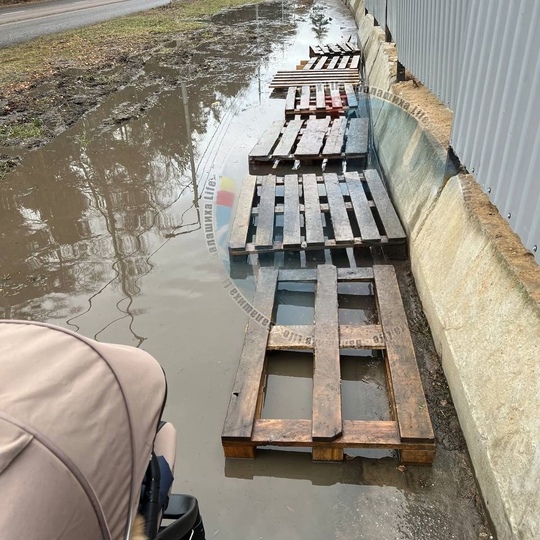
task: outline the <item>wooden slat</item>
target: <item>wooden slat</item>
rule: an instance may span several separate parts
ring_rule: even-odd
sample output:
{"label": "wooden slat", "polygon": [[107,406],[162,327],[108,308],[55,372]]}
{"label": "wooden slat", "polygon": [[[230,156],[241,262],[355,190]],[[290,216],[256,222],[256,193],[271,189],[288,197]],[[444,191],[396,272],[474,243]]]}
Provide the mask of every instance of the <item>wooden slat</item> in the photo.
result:
{"label": "wooden slat", "polygon": [[249,155],[250,158],[257,157],[268,157],[270,154],[278,139],[282,129],[283,123],[279,121],[276,121],[267,129],[254,147],[251,151]]}
{"label": "wooden slat", "polygon": [[245,250],[251,217],[251,212],[256,183],[256,177],[249,175],[243,181],[239,196],[229,242],[229,246],[231,250]]}
{"label": "wooden slat", "polygon": [[290,121],[286,126],[284,130],[280,140],[272,155],[275,158],[284,157],[288,157],[292,153],[292,149],[296,141],[299,132],[304,122],[300,119],[296,119]]}
{"label": "wooden slat", "polygon": [[298,175],[286,175],[284,179],[284,213],[283,244],[284,247],[300,247],[301,243],[300,226],[299,192],[298,179]]}
{"label": "wooden slat", "polygon": [[287,94],[285,108],[286,111],[292,111],[295,109],[297,88],[295,87],[289,87]]}
{"label": "wooden slat", "polygon": [[307,110],[309,109],[310,101],[310,87],[309,85],[305,85],[301,87],[300,104],[300,109],[303,110]]}
{"label": "wooden slat", "polygon": [[332,222],[332,227],[334,231],[334,237],[337,243],[342,243],[351,242],[354,237],[350,224],[341,189],[339,184],[337,175],[334,173],[325,173],[323,176],[326,189]]}
{"label": "wooden slat", "polygon": [[325,96],[324,85],[320,84],[316,84],[316,109],[325,109]]}
{"label": "wooden slat", "polygon": [[324,236],[318,191],[317,180],[315,174],[303,174],[303,189],[305,213],[304,215],[306,236],[306,243],[309,245],[324,245]]}
{"label": "wooden slat", "polygon": [[363,267],[361,268],[342,268],[338,269],[338,281],[346,281],[361,282],[373,280],[374,277],[372,267]]}
{"label": "wooden slat", "polygon": [[259,205],[259,212],[257,222],[255,245],[257,249],[262,248],[271,247],[273,244],[274,214],[275,200],[275,176],[268,176],[263,183],[261,187],[261,193]]}
{"label": "wooden slat", "polygon": [[322,156],[337,156],[341,155],[342,149],[344,142],[344,138],[347,122],[347,117],[341,117],[334,120],[333,122],[322,152]]}
{"label": "wooden slat", "polygon": [[340,59],[340,57],[338,56],[334,56],[329,63],[327,67],[327,69],[331,70],[336,69],[336,67]]}
{"label": "wooden slat", "polygon": [[374,265],[374,273],[379,319],[381,323],[386,344],[386,353],[390,387],[395,405],[396,418],[402,440],[433,440],[434,436],[420,377],[418,367],[396,276],[393,266],[388,265]]}
{"label": "wooden slat", "polygon": [[[344,420],[343,425],[343,434],[330,443],[329,447],[340,448],[401,448],[396,422],[390,421],[374,421]],[[312,424],[310,420],[303,419],[299,420],[275,419],[260,419],[255,422],[252,440],[257,446],[269,445],[280,446],[315,447],[328,445],[328,443],[313,441],[311,435]]]}
{"label": "wooden slat", "polygon": [[313,69],[313,67],[317,61],[317,58],[315,57],[311,58],[310,59],[303,67],[304,71],[305,70]]}
{"label": "wooden slat", "polygon": [[366,118],[351,118],[349,122],[349,127],[347,135],[347,139],[345,149],[345,153],[351,155],[356,155],[367,154],[368,146],[368,136],[369,120]]}
{"label": "wooden slat", "polygon": [[347,96],[347,100],[349,108],[350,107],[357,107],[358,105],[358,101],[352,84],[348,83],[347,82],[344,86],[345,92]]}
{"label": "wooden slat", "polygon": [[327,61],[327,57],[326,56],[322,56],[317,62],[315,65],[314,69],[317,70],[321,70],[324,66]]}
{"label": "wooden slat", "polygon": [[380,217],[387,236],[389,240],[401,240],[407,237],[385,187],[377,171],[373,169],[364,170],[364,176],[366,180]]}
{"label": "wooden slat", "polygon": [[342,433],[341,399],[341,384],[338,324],[337,282],[336,266],[330,265],[322,265],[317,268],[317,281],[315,305],[314,356],[312,419],[313,417],[312,434],[313,440],[321,440],[332,441]]}
{"label": "wooden slat", "polygon": [[341,96],[339,88],[331,88],[330,92],[331,98],[331,104],[332,108],[336,108],[339,109],[343,108],[343,105]]}
{"label": "wooden slat", "polygon": [[360,55],[354,55],[352,58],[350,66],[350,68],[357,69],[359,68],[360,62]]}
{"label": "wooden slat", "polygon": [[341,57],[341,60],[338,67],[341,69],[342,69],[346,68],[349,61],[350,57],[345,55]]}
{"label": "wooden slat", "polygon": [[[337,268],[338,277],[338,281],[364,282],[371,281],[374,279],[373,271],[371,267],[363,267],[359,268]],[[316,282],[316,269],[280,269],[279,274],[279,281],[293,281]]]}
{"label": "wooden slat", "polygon": [[[240,361],[228,408],[222,435],[223,439],[247,440],[251,438],[254,423],[259,391],[264,371],[266,348],[269,332],[269,325],[264,326],[254,318],[249,319]],[[272,268],[265,268],[260,271],[253,306],[257,311],[269,320],[272,314],[277,283],[278,269]]]}
{"label": "wooden slat", "polygon": [[[309,325],[298,325],[294,326],[274,326],[271,330],[267,346],[268,350],[312,350],[314,346],[313,333],[314,326]],[[385,349],[385,344],[382,329],[380,325],[339,325],[339,345],[340,349]]]}
{"label": "wooden slat", "polygon": [[321,119],[311,119],[307,120],[306,126],[302,137],[299,142],[295,151],[294,155],[299,157],[318,156],[320,152],[328,126],[330,122],[330,117],[326,117]]}
{"label": "wooden slat", "polygon": [[361,238],[365,242],[379,243],[381,239],[372,211],[366,196],[365,191],[357,171],[345,173],[345,178],[358,225],[359,225]]}

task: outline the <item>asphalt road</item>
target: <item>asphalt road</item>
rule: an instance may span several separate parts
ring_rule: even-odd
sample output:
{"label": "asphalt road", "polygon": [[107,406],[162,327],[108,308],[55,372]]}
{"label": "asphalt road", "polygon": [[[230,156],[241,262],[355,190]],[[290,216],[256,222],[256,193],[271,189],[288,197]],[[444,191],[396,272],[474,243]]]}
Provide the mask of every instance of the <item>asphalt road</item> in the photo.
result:
{"label": "asphalt road", "polygon": [[39,36],[60,32],[92,24],[135,12],[145,10],[162,5],[168,4],[170,0],[53,0],[55,1],[30,4],[26,4],[0,9],[0,48],[30,40]]}

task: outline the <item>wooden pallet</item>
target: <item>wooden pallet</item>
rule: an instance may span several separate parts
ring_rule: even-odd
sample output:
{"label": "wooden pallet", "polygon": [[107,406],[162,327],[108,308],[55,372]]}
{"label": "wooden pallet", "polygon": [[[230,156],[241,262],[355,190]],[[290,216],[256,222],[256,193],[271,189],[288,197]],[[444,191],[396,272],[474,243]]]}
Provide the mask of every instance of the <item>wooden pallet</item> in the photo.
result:
{"label": "wooden pallet", "polygon": [[304,70],[324,70],[345,69],[347,68],[359,70],[361,61],[361,54],[345,54],[341,56],[331,56],[327,55],[311,57],[308,61],[302,61],[297,67],[297,69]]}
{"label": "wooden pallet", "polygon": [[[368,169],[362,173],[348,172],[343,175],[328,173],[318,176],[314,174],[293,175],[277,178],[273,176],[248,176],[243,182],[229,239],[229,252],[230,256],[283,251],[314,250],[377,245],[398,244],[405,246],[406,236],[386,190],[377,171]],[[283,216],[282,232],[276,225],[276,218],[279,214]],[[282,195],[277,196],[277,189],[284,191]]]}
{"label": "wooden pallet", "polygon": [[310,57],[325,56],[333,56],[348,55],[352,53],[359,53],[361,52],[358,46],[353,44],[349,42],[341,42],[343,43],[320,46],[321,45],[309,46],[309,53]]}
{"label": "wooden pallet", "polygon": [[346,111],[358,107],[358,99],[357,94],[352,84],[347,83],[343,85],[332,83],[330,84],[307,85],[296,87],[297,86],[289,87],[287,94],[285,106],[285,113],[286,117],[295,116],[300,116],[305,117],[313,115],[317,117],[332,116],[332,117],[344,115]]}
{"label": "wooden pallet", "polygon": [[249,154],[250,166],[258,163],[302,161],[311,163],[315,161],[365,158],[368,150],[368,135],[369,123],[367,118],[352,118],[340,117],[333,119],[329,116],[322,118],[310,118],[306,120],[299,118],[289,120],[274,122],[259,140]]}
{"label": "wooden pallet", "polygon": [[344,84],[348,83],[354,85],[358,86],[360,82],[360,77],[358,69],[352,68],[347,68],[343,69],[320,69],[314,70],[310,69],[306,69],[287,71],[278,71],[270,83],[270,88],[287,88],[291,86],[297,86],[323,84],[332,82]]}
{"label": "wooden pallet", "polygon": [[[435,451],[434,436],[404,309],[394,269],[388,265],[377,265],[372,268],[352,269],[337,269],[332,265],[321,265],[315,270],[281,270],[266,267],[260,270],[253,307],[270,321],[273,312],[278,281],[316,282],[314,326],[263,326],[253,317],[248,323],[241,357],[222,433],[222,443],[225,456],[233,458],[254,458],[257,446],[309,447],[315,461],[341,461],[344,448],[398,449],[401,461],[407,463],[429,464],[433,462]],[[266,356],[270,350],[301,350],[314,351],[312,418],[299,420],[261,418],[264,403]],[[341,402],[340,349],[382,349],[386,369],[388,390],[392,419],[387,421],[343,420]],[[352,326],[338,324],[338,282],[373,282],[378,315],[378,324]]]}

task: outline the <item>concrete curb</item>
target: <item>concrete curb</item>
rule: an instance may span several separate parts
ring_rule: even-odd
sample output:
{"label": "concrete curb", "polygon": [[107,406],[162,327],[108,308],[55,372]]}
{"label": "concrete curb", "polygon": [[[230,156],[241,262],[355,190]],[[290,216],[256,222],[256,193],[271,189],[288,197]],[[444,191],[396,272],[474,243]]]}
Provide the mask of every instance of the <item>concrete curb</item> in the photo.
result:
{"label": "concrete curb", "polygon": [[[373,127],[377,153],[396,207],[409,236],[411,263],[417,286],[445,372],[481,490],[499,538],[540,539],[540,498],[537,493],[540,482],[540,453],[537,448],[540,438],[540,268],[470,175],[456,174],[447,158],[447,148],[439,144],[440,135],[396,106],[381,100],[372,100]],[[396,51],[393,45],[385,43],[383,30],[374,26],[373,17],[364,13],[364,0],[347,2],[359,26],[359,39],[364,51],[369,85],[390,91],[395,81]]]}

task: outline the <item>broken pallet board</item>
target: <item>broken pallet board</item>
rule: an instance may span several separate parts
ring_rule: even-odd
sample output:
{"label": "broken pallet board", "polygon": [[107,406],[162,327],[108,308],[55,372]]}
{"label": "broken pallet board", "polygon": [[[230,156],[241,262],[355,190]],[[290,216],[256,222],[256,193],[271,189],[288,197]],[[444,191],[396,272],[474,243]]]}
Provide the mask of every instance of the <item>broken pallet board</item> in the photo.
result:
{"label": "broken pallet board", "polygon": [[334,69],[306,69],[287,71],[278,71],[270,83],[271,88],[287,88],[291,86],[314,85],[328,83],[339,83],[344,84],[346,83],[358,86],[360,82],[360,77],[358,69],[354,68],[347,68],[341,69],[338,68]]}
{"label": "broken pallet board", "polygon": [[333,117],[343,115],[349,110],[358,107],[358,97],[353,85],[349,83],[343,84],[330,83],[326,84],[295,86],[289,87],[287,94],[285,106],[285,113],[286,117],[295,116],[301,116],[305,117],[313,115],[319,117],[328,115]]}
{"label": "broken pallet board", "polygon": [[[426,464],[432,463],[435,452],[435,441],[404,308],[393,265],[376,265],[372,268],[338,269],[332,265],[321,265],[317,269],[279,270],[275,268],[261,268],[257,285],[254,306],[267,320],[274,311],[275,297],[279,282],[311,282],[316,284],[314,325],[300,326],[265,326],[252,318],[248,324],[241,358],[222,433],[222,443],[225,457],[254,458],[257,446],[311,447],[314,461],[338,461],[343,459],[343,449],[348,448],[397,449],[403,462]],[[266,360],[267,352],[274,350],[308,350],[314,353],[312,419],[261,419],[264,403]],[[340,349],[381,349],[385,364],[392,419],[382,421],[342,420]],[[339,325],[338,282],[372,282],[377,307],[378,323],[367,325]]]}
{"label": "broken pallet board", "polygon": [[[273,175],[256,177],[251,175],[244,180],[240,193],[229,242],[229,256],[285,251],[312,250],[394,244],[405,246],[406,235],[380,177],[376,171],[368,170],[363,173],[349,172],[342,175],[331,173],[298,175],[294,174],[278,177]],[[282,215],[284,220],[282,228],[276,225],[278,215]]]}
{"label": "broken pallet board", "polygon": [[273,164],[299,161],[300,163],[308,161],[338,160],[349,159],[365,159],[368,149],[368,136],[369,122],[367,118],[352,118],[340,117],[332,119],[329,115],[322,118],[309,118],[305,120],[299,117],[294,117],[282,124],[281,129],[274,122],[270,127],[261,137],[249,154],[249,162],[252,167],[269,162]]}

